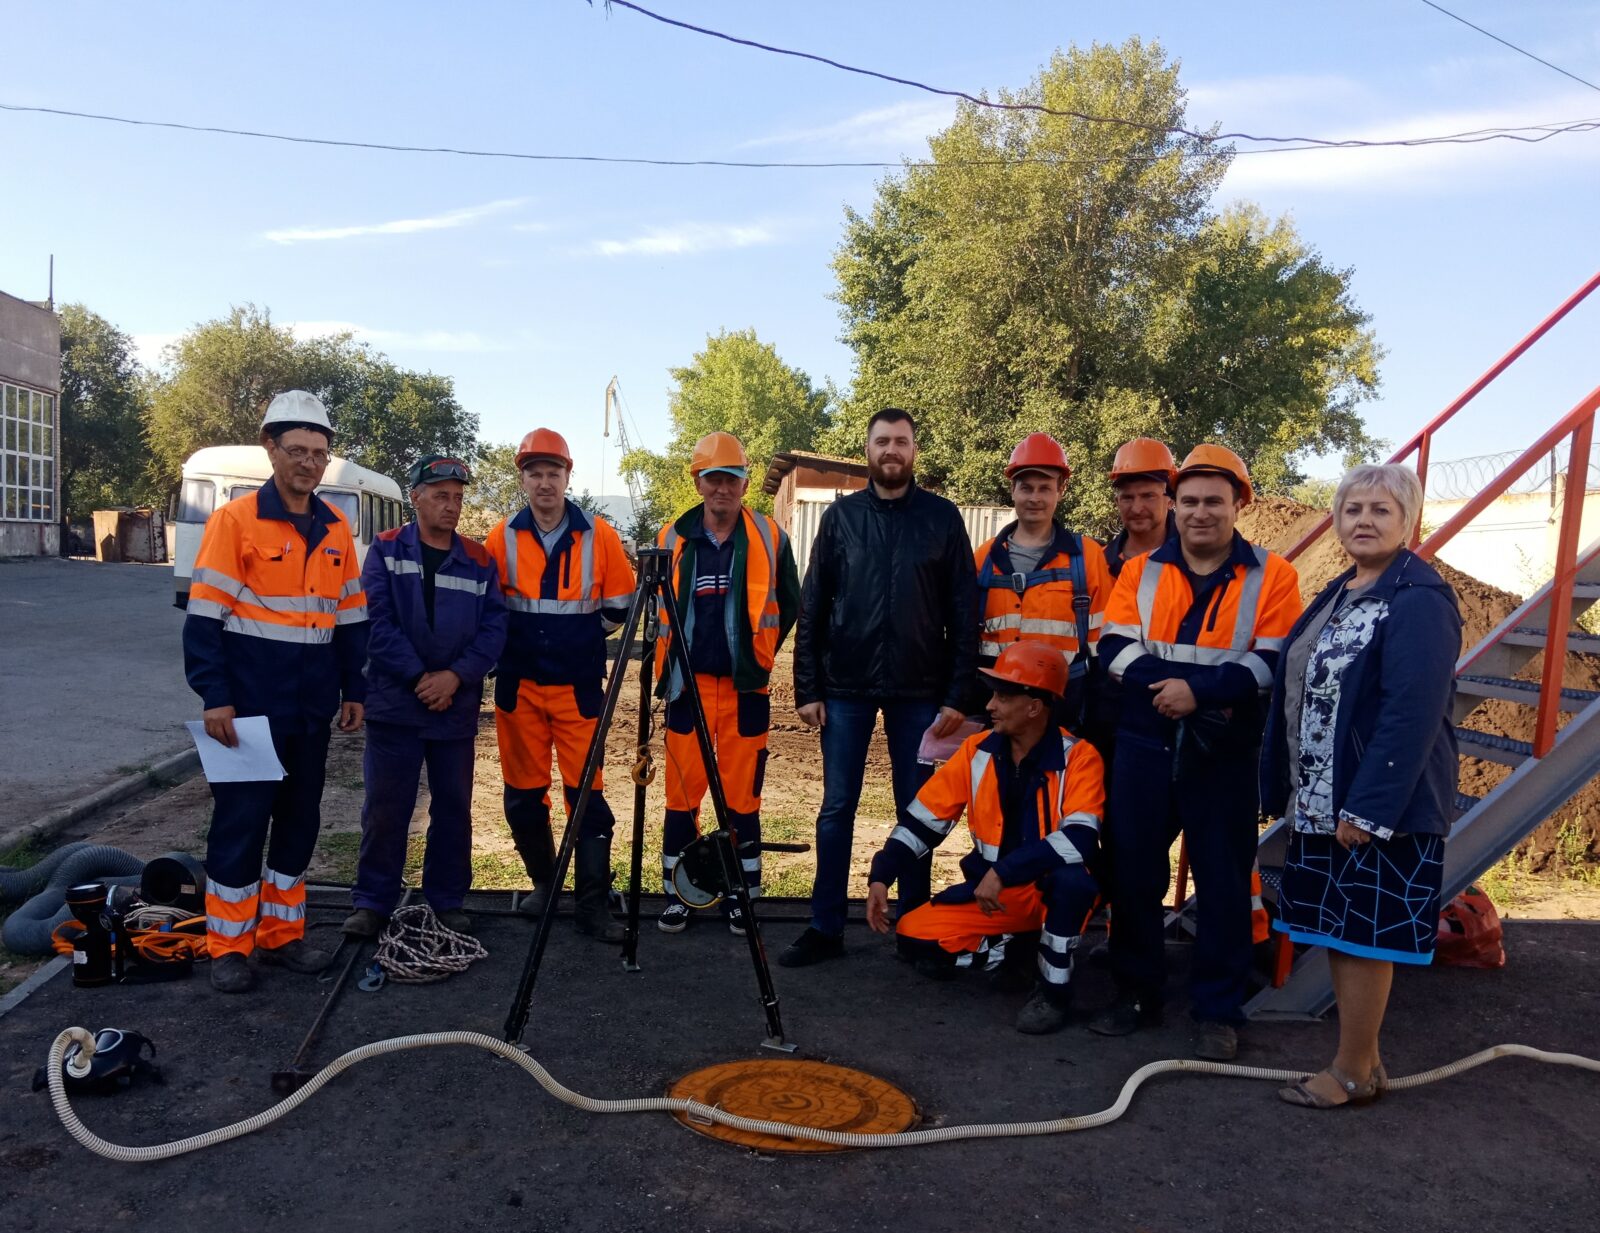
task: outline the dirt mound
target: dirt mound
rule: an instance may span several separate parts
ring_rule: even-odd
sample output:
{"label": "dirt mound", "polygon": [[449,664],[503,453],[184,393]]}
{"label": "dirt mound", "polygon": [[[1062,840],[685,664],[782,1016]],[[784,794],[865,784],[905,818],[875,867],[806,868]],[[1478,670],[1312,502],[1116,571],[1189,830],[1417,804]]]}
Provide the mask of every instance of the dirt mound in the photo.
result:
{"label": "dirt mound", "polygon": [[[1600,781],[1593,781],[1519,846],[1517,852],[1535,871],[1554,865],[1575,865],[1600,855]],[[1283,553],[1311,531],[1326,512],[1283,497],[1262,497],[1242,511],[1238,529],[1247,539]],[[1519,606],[1522,598],[1494,587],[1437,560],[1433,564],[1456,592],[1463,619],[1463,650],[1474,647]],[[1330,530],[1297,558],[1302,598],[1308,601],[1351,563]],[[1537,715],[1532,707],[1491,699],[1475,709],[1462,726],[1524,741],[1532,741]],[[1480,797],[1493,789],[1510,773],[1510,768],[1475,758],[1462,759],[1461,792]],[[1569,654],[1564,687],[1600,690],[1600,657]],[[1538,680],[1543,656],[1536,656],[1518,676],[1523,680]]]}

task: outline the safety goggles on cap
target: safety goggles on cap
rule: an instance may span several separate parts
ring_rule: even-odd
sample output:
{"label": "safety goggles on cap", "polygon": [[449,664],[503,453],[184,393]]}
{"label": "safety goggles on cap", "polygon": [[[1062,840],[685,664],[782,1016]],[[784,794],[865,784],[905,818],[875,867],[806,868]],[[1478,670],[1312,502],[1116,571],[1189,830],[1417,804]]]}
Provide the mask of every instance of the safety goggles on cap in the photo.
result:
{"label": "safety goggles on cap", "polygon": [[412,489],[430,483],[448,480],[455,480],[464,483],[471,483],[470,468],[460,459],[438,456],[421,459],[410,470],[409,478]]}

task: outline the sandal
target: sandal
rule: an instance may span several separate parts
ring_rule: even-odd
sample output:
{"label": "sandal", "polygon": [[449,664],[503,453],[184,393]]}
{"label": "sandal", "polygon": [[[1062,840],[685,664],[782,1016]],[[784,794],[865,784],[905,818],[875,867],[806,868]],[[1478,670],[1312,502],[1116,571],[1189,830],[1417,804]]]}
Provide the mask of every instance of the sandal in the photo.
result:
{"label": "sandal", "polygon": [[1344,1101],[1334,1101],[1309,1088],[1306,1080],[1280,1089],[1278,1095],[1285,1102],[1302,1107],[1324,1110],[1346,1106],[1361,1107],[1371,1104],[1382,1093],[1375,1073],[1363,1084],[1358,1084],[1331,1064],[1323,1073],[1331,1076],[1347,1096]]}

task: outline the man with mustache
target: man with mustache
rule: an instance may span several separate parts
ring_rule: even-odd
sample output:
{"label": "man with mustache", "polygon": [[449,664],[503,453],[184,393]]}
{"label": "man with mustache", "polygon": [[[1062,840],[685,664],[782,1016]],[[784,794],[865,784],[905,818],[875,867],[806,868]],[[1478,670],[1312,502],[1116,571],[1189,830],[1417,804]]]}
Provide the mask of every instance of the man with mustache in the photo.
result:
{"label": "man with mustache", "polygon": [[[825,513],[813,545],[802,594],[795,649],[796,712],[807,725],[820,726],[825,790],[817,822],[817,864],[810,926],[778,956],[782,966],[803,966],[842,956],[852,838],[870,740],[880,711],[883,716],[896,809],[901,825],[932,768],[919,763],[917,753],[924,732],[945,738],[963,722],[962,703],[974,672],[977,643],[976,590],[970,541],[957,507],[914,483],[915,421],[901,408],[886,408],[871,416],[867,431],[868,487],[837,500]],[[929,898],[930,854],[925,853],[898,873],[902,915]]]}

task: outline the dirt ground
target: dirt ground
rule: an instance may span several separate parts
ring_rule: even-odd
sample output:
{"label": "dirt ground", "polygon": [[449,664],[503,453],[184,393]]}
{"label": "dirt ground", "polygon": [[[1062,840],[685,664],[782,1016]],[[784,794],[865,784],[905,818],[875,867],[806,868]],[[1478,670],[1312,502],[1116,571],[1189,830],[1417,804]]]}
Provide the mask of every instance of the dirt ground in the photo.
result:
{"label": "dirt ground", "polygon": [[[1361,1110],[1319,1114],[1279,1103],[1272,1084],[1203,1076],[1161,1078],[1143,1088],[1121,1121],[1070,1139],[991,1141],[815,1158],[765,1155],[704,1140],[661,1114],[598,1117],[561,1105],[508,1065],[468,1049],[428,1050],[361,1064],[275,1127],[202,1154],[148,1166],[108,1163],[73,1143],[29,1080],[57,1031],[70,1024],[131,1027],[156,1040],[167,1083],[74,1103],[91,1128],[117,1143],[153,1144],[229,1123],[274,1104],[268,1076],[293,1053],[327,986],[273,969],[248,999],[216,996],[203,981],[79,991],[62,974],[0,1020],[0,1229],[158,1233],[230,1223],[252,1228],[517,1229],[612,1233],[634,1230],[964,1230],[1025,1228],[1239,1230],[1590,1230],[1599,1203],[1600,1075],[1506,1060]],[[1164,1027],[1121,1040],[1098,1039],[1076,1023],[1051,1038],[1021,1037],[1010,1025],[1020,998],[990,994],[976,977],[930,984],[894,958],[890,944],[852,925],[844,962],[776,974],[787,1031],[806,1057],[862,1068],[908,1091],[928,1126],[1040,1119],[1103,1109],[1139,1064],[1187,1054],[1188,1024],[1178,1004]],[[675,1077],[707,1064],[756,1055],[763,1028],[744,944],[715,929],[643,937],[640,974],[622,974],[615,953],[559,927],[555,930],[525,1039],[533,1055],[573,1089],[606,1098],[661,1094]],[[1600,1007],[1600,925],[1512,923],[1504,970],[1410,969],[1399,972],[1384,1037],[1390,1074],[1416,1073],[1505,1040],[1593,1055]],[[450,1028],[500,1035],[530,930],[516,919],[480,918],[489,959],[439,985],[348,992],[332,1016],[315,1064],[372,1039]],[[1253,1025],[1240,1062],[1271,1067],[1318,1067],[1334,1052],[1335,1023]],[[1079,966],[1080,1006],[1094,1008],[1111,994],[1105,972]],[[312,920],[335,924],[344,908],[335,896]],[[1184,948],[1171,951],[1181,981]]]}

